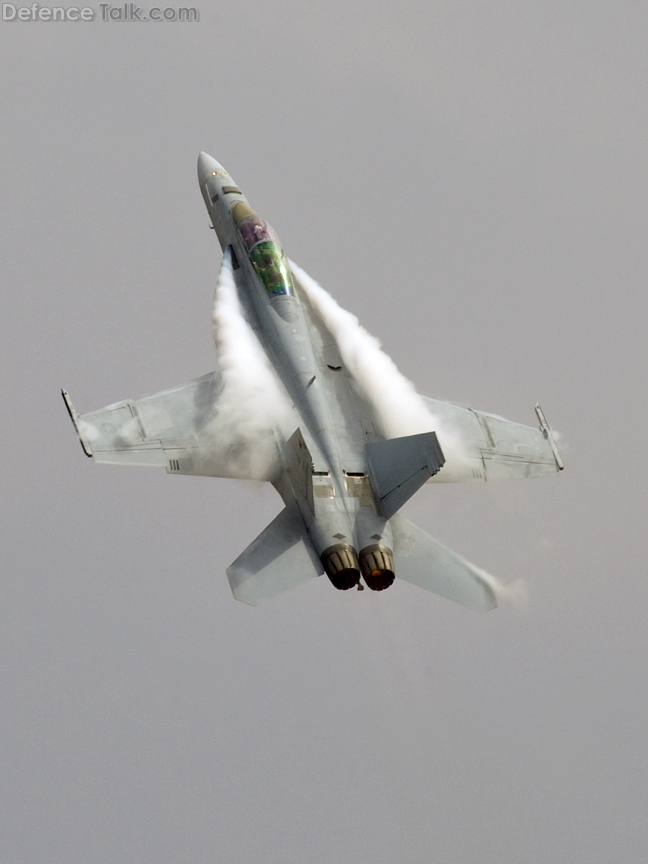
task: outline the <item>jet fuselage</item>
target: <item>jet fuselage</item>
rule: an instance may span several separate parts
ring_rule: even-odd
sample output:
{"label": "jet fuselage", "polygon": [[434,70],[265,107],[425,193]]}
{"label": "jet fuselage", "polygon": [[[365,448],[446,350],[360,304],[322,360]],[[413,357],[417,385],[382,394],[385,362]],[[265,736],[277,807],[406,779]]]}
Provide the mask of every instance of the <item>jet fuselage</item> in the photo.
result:
{"label": "jet fuselage", "polygon": [[225,570],[235,599],[255,606],[326,572],[335,587],[346,590],[363,581],[373,590],[383,590],[397,577],[482,613],[496,607],[495,579],[409,522],[397,511],[429,480],[446,483],[537,477],[562,471],[563,463],[541,407],[536,405],[539,429],[508,421],[499,416],[421,396],[401,374],[372,337],[297,265],[289,263],[274,230],[255,212],[224,167],[203,152],[197,161],[200,188],[223,253],[213,317],[218,358],[217,369],[179,385],[136,400],[128,399],[79,415],[65,389],[61,393],[85,453],[99,464],[162,467],[170,474],[273,482],[286,506]]}
{"label": "jet fuselage", "polygon": [[[355,401],[352,397],[342,400],[330,397],[337,390],[351,390],[351,383],[340,366],[332,367],[314,348],[307,322],[287,260],[277,236],[269,224],[254,211],[227,171],[213,158],[202,152],[198,161],[198,179],[203,197],[224,255],[229,256],[240,301],[253,328],[302,419],[312,465],[307,466],[307,477],[299,478],[299,459],[291,457],[291,447],[285,448],[287,464],[275,484],[287,505],[294,503],[298,507],[315,548],[332,583],[343,590],[359,584],[360,570],[369,587],[379,591],[393,583],[392,534],[372,487],[365,455],[365,442],[377,439],[372,426],[347,407]],[[305,443],[291,438],[292,450]]]}

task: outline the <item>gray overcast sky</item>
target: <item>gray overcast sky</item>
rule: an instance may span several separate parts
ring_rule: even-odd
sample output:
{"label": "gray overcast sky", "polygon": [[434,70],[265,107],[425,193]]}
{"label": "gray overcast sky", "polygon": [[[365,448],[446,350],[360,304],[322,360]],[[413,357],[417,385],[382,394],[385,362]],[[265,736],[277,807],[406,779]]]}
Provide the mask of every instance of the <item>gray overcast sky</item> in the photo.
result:
{"label": "gray overcast sky", "polygon": [[[637,2],[413,2],[223,2],[201,5],[199,24],[1,22],[3,266],[2,365],[4,458],[0,627],[0,864],[339,862],[479,864],[645,862],[648,851],[648,689],[646,681],[646,293],[648,8]],[[214,368],[208,318],[220,255],[197,185],[194,162],[202,148],[224,163],[257,209],[275,226],[289,255],[358,316],[422,392],[533,424],[535,400],[563,435],[564,475],[525,483],[424,488],[405,510],[423,529],[511,584],[520,580],[528,599],[481,616],[400,582],[383,595],[336,592],[321,579],[255,610],[232,600],[224,569],[281,508],[272,487],[167,475],[162,471],[95,466],[83,457],[58,392],[65,385],[81,412],[176,385]]]}

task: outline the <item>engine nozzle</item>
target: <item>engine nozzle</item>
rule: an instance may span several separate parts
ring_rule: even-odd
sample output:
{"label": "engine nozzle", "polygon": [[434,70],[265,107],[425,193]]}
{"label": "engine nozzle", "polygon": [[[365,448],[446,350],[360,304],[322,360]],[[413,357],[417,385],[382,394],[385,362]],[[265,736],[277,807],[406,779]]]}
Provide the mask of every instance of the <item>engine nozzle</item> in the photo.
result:
{"label": "engine nozzle", "polygon": [[363,579],[371,590],[378,591],[386,589],[394,582],[395,576],[393,568],[393,553],[388,547],[378,544],[373,544],[360,551],[359,558],[359,563]]}
{"label": "engine nozzle", "polygon": [[360,579],[360,573],[357,554],[354,548],[349,544],[340,543],[327,548],[320,557],[326,573],[335,588],[339,590],[348,590],[356,586]]}

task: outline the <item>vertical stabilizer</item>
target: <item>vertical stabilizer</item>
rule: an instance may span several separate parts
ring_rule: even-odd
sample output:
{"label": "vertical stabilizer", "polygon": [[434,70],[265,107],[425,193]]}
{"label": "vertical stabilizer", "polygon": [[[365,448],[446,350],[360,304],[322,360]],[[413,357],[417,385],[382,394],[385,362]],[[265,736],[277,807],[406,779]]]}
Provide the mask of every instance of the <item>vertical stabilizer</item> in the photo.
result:
{"label": "vertical stabilizer", "polygon": [[313,510],[313,483],[312,479],[313,467],[311,455],[300,429],[298,427],[283,448],[283,457],[286,475],[294,496],[301,509],[305,507],[311,511]]}
{"label": "vertical stabilizer", "polygon": [[372,482],[377,495],[380,500],[384,516],[388,519],[428,480],[437,473],[446,461],[434,431],[421,434],[367,443],[366,450]]}

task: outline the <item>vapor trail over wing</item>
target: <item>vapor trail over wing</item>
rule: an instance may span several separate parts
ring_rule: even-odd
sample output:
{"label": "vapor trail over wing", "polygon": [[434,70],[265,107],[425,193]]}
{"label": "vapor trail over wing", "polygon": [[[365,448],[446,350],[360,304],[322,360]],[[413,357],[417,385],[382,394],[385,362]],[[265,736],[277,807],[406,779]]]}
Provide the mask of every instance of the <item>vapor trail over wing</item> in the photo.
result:
{"label": "vapor trail over wing", "polygon": [[240,306],[230,255],[225,255],[219,273],[214,303],[213,327],[217,353],[217,370],[181,385],[138,400],[126,400],[83,415],[76,412],[67,393],[63,394],[85,450],[97,463],[163,467],[170,473],[257,480],[270,480],[279,472],[280,458],[277,440],[283,436],[282,425],[292,432],[299,420]]}

